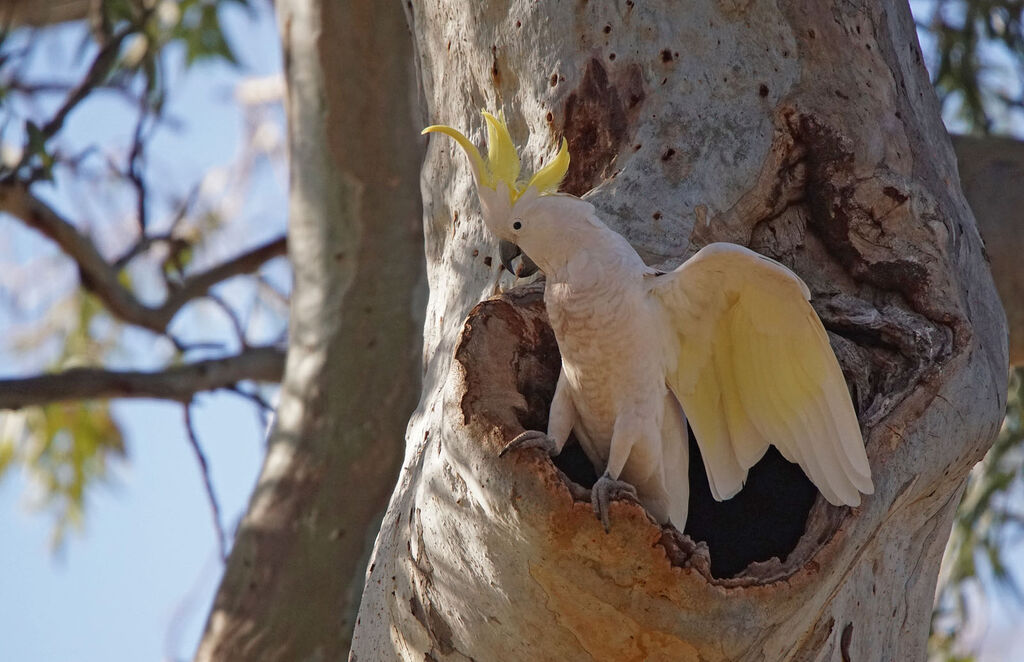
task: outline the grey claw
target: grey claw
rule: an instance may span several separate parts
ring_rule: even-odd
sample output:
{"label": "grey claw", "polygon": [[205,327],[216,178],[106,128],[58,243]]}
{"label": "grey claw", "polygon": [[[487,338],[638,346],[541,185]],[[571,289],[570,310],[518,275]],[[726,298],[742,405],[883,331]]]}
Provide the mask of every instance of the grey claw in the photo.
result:
{"label": "grey claw", "polygon": [[507,443],[499,453],[499,457],[503,457],[508,451],[532,448],[539,448],[545,450],[549,456],[553,456],[557,454],[557,448],[554,440],[544,432],[533,430],[523,432]]}
{"label": "grey claw", "polygon": [[609,512],[611,499],[620,497],[627,494],[637,499],[636,487],[624,481],[613,479],[606,473],[598,479],[591,489],[591,500],[595,515],[601,522],[606,532],[610,532]]}

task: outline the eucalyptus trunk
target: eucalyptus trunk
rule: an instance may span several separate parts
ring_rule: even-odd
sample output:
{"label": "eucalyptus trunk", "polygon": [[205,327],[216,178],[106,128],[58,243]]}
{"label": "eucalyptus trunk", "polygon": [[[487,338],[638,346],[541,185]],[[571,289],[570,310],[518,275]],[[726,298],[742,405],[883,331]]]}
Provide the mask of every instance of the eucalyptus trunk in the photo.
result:
{"label": "eucalyptus trunk", "polygon": [[276,0],[285,61],[290,162],[288,250],[294,273],[286,369],[263,469],[240,527],[197,656],[197,660],[340,660],[349,649],[367,558],[402,460],[402,433],[419,394],[424,272],[417,175],[420,153],[412,111],[413,71],[411,46],[400,6],[375,0]]}
{"label": "eucalyptus trunk", "polygon": [[721,1],[669,2],[489,2],[429,0],[405,4],[415,46],[427,123],[449,124],[484,142],[479,108],[503,108],[511,130],[535,168],[566,136],[573,160],[564,190],[586,197],[650,264],[670,269],[712,240],[743,243],[788,265],[806,281],[847,377],[863,427],[877,491],[857,509],[832,507],[778,456],[765,457],[738,498],[720,505],[706,498],[700,470],[690,473],[695,491],[686,532],[656,525],[633,500],[613,502],[611,532],[606,534],[588,505],[588,472],[568,453],[553,462],[539,452],[497,458],[499,448],[522,429],[543,427],[558,368],[557,348],[544,314],[539,283],[475,304],[513,286],[483,225],[467,161],[451,141],[430,141],[422,177],[429,297],[424,334],[426,365],[423,395],[408,429],[405,465],[382,525],[367,576],[351,657],[360,660],[922,660],[938,567],[965,476],[988,447],[1002,418],[1007,372],[1006,326],[975,224],[959,187],[956,164],[922,60],[906,3]]}

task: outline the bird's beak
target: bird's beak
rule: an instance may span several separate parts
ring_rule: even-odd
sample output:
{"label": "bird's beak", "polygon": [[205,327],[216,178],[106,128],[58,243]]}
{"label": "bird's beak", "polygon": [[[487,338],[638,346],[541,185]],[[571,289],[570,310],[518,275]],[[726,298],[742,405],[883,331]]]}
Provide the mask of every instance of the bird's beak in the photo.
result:
{"label": "bird's beak", "polygon": [[[501,262],[509,272],[520,278],[525,278],[535,273],[538,269],[537,265],[524,253],[521,250],[519,246],[511,242],[504,240],[499,240],[499,255]],[[521,255],[522,256],[518,267],[514,268],[511,263],[516,257]]]}

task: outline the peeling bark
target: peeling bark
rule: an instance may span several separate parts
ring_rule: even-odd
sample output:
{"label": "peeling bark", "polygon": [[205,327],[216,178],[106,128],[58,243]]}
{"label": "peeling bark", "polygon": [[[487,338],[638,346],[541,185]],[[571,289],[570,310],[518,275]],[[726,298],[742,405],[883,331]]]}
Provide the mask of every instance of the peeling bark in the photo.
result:
{"label": "peeling bark", "polygon": [[[842,660],[923,659],[936,573],[965,475],[989,446],[1001,419],[1006,379],[1005,321],[920,55],[909,9],[885,3],[694,2],[681,12],[674,3],[476,3],[435,0],[407,4],[429,122],[457,126],[482,143],[478,108],[502,106],[533,167],[566,135],[573,158],[568,189],[587,194],[605,220],[655,265],[670,268],[711,240],[744,243],[790,266],[806,280],[852,386],[877,489],[858,509],[831,507],[818,495],[809,509],[781,496],[782,468],[762,468],[763,496],[779,510],[772,515],[804,532],[781,553],[741,541],[753,504],[729,521],[709,502],[705,519],[736,534],[722,541],[661,527],[630,499],[612,503],[612,531],[606,535],[587,504],[587,476],[567,457],[552,462],[540,452],[497,458],[501,445],[524,428],[542,427],[559,363],[536,284],[476,303],[513,283],[492,258],[496,250],[481,221],[466,161],[446,142],[428,149],[423,180],[430,299],[425,330],[426,375],[423,399],[410,424],[406,462],[375,546],[350,659],[369,660]],[[742,546],[752,560],[725,573],[715,560]]]}

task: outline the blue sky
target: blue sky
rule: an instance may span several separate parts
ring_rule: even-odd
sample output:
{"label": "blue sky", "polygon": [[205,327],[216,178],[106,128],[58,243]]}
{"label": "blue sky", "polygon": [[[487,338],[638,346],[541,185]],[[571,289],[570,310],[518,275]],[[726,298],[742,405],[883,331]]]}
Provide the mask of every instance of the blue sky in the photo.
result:
{"label": "blue sky", "polygon": [[[221,571],[209,509],[193,455],[184,440],[181,407],[155,402],[118,404],[116,414],[129,435],[130,461],[118,471],[112,486],[97,490],[89,505],[84,535],[71,537],[64,551],[55,557],[49,550],[50,520],[24,507],[24,482],[18,479],[0,482],[0,530],[5,531],[0,558],[0,658],[8,662],[72,662],[185,659],[191,656]],[[196,410],[196,425],[206,447],[223,510],[234,522],[243,510],[262,457],[261,433],[249,405],[234,396],[213,396]]]}
{"label": "blue sky", "polygon": [[[222,571],[211,515],[194,455],[186,440],[181,406],[152,401],[120,401],[112,408],[127,437],[128,461],[115,466],[111,481],[90,494],[83,533],[71,535],[59,554],[50,552],[51,517],[32,508],[32,487],[24,474],[11,472],[0,483],[0,660],[7,662],[101,662],[191,659]],[[185,190],[211,167],[230,165],[241,150],[244,133],[243,119],[232,96],[239,80],[280,72],[278,36],[271,12],[262,3],[255,19],[236,9],[226,11],[227,30],[244,66],[239,70],[220,64],[198,65],[185,75],[171,67],[175,80],[171,113],[185,120],[182,131],[163,130],[153,139],[154,167],[169,187]],[[231,394],[201,396],[193,412],[199,438],[204,445],[227,528],[233,527],[243,512],[262,460],[264,432],[251,404]],[[257,174],[260,185],[246,193],[239,227],[226,229],[222,258],[282,233],[286,208],[284,177],[268,171]],[[115,144],[130,135],[133,126],[125,106],[114,97],[87,103],[70,116],[67,131],[74,140]],[[146,332],[131,331],[127,338],[128,351],[112,360],[136,367],[159,364],[170,348]],[[192,325],[201,325],[208,334],[229,337],[225,319],[210,306],[197,306],[198,310],[181,315],[174,328],[183,333]],[[53,251],[45,240],[16,228],[12,220],[0,218],[0,234],[16,234],[16,253]],[[226,298],[245,301],[246,287],[232,282],[221,291]],[[286,288],[287,270],[280,259],[270,272]],[[69,48],[79,33],[69,28],[58,34]],[[55,195],[50,198],[56,206],[72,207],[75,201]],[[4,376],[13,375],[14,357],[4,357]],[[254,341],[265,341],[257,324]]]}

